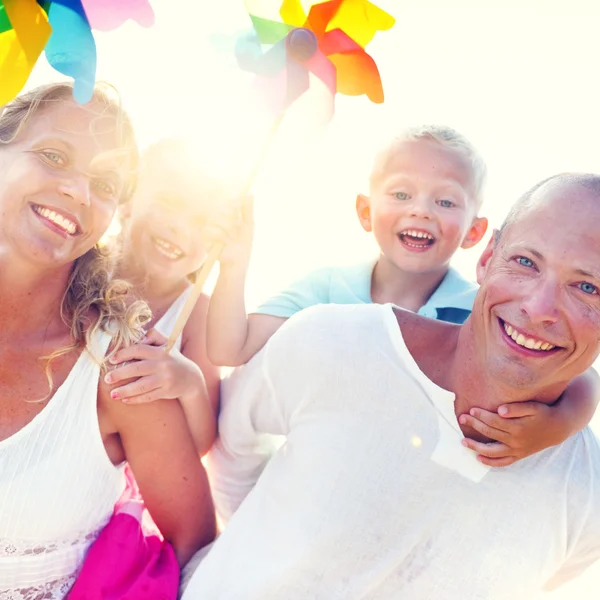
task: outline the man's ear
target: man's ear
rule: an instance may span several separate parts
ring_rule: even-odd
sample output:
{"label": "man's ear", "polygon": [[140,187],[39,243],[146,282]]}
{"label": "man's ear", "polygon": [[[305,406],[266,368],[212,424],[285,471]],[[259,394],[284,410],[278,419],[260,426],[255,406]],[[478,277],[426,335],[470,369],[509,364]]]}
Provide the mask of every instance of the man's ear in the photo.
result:
{"label": "man's ear", "polygon": [[498,237],[499,233],[498,230],[494,230],[492,235],[485,249],[479,259],[476,266],[477,281],[480,285],[484,278],[493,255],[498,243]]}
{"label": "man's ear", "polygon": [[366,232],[372,232],[371,218],[370,198],[362,194],[358,194],[356,198],[356,211],[361,225]]}
{"label": "man's ear", "polygon": [[486,217],[476,217],[473,221],[470,228],[462,242],[461,248],[466,249],[472,248],[482,240],[488,228],[488,221]]}

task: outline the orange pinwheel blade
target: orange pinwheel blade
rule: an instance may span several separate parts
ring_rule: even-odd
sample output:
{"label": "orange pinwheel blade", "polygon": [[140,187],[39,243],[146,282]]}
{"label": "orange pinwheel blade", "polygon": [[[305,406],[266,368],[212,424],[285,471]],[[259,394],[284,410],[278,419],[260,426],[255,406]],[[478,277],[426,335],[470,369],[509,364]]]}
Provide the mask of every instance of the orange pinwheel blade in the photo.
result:
{"label": "orange pinwheel blade", "polygon": [[51,33],[51,28],[46,14],[35,0],[4,0],[3,5],[12,28],[4,31],[0,34],[0,79],[2,83],[0,87],[0,106],[7,103],[20,93],[48,40]]}
{"label": "orange pinwheel blade", "polygon": [[363,48],[372,40],[376,32],[390,29],[395,23],[395,19],[389,14],[367,0],[334,0],[330,3],[337,5],[335,12],[330,19],[326,27],[326,31],[330,31],[338,28],[342,30]]}
{"label": "orange pinwheel blade", "polygon": [[362,49],[342,54],[332,54],[327,57],[336,68],[337,80],[337,92],[347,95],[356,96],[366,94],[370,100],[376,103],[381,103],[385,100],[380,75],[374,60]]}

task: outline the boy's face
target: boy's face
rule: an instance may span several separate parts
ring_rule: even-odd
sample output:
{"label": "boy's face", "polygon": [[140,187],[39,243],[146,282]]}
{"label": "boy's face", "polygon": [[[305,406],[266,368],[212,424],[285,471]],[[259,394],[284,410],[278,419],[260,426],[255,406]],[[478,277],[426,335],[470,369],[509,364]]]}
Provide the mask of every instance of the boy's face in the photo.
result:
{"label": "boy's face", "polygon": [[477,203],[474,197],[474,186],[472,168],[467,159],[457,151],[430,140],[416,140],[399,143],[377,180],[372,182],[370,197],[359,195],[357,199],[357,213],[365,231],[372,231],[385,259],[401,270],[416,273],[431,273],[445,270],[458,247],[468,248],[474,246],[484,236],[487,226],[487,219],[477,217]]}

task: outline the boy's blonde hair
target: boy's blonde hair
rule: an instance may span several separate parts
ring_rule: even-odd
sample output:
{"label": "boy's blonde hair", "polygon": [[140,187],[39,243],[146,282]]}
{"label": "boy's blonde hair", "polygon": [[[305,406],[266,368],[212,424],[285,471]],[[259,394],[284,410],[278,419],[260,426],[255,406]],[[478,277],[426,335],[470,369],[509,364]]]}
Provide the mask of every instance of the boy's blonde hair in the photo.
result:
{"label": "boy's blonde hair", "polygon": [[370,185],[373,186],[383,174],[389,161],[394,155],[397,146],[406,141],[429,140],[451,149],[464,156],[470,163],[472,172],[473,192],[478,208],[482,205],[483,197],[483,190],[487,172],[487,168],[483,158],[467,138],[451,127],[440,125],[421,125],[407,128],[403,130],[390,141],[377,153],[369,179]]}

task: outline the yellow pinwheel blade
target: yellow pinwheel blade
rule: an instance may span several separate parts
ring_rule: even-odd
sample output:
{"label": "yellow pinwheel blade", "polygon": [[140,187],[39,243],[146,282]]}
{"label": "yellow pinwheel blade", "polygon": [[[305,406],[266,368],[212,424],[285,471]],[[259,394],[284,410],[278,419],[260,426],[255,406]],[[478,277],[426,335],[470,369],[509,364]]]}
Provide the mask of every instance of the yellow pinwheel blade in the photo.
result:
{"label": "yellow pinwheel blade", "polygon": [[283,0],[280,10],[280,15],[284,23],[297,27],[303,27],[306,22],[307,16],[301,4],[300,0]]}
{"label": "yellow pinwheel blade", "polygon": [[327,31],[340,28],[343,31],[363,48],[372,40],[376,32],[390,29],[395,23],[395,18],[367,0],[341,0],[338,9],[336,13],[327,26]]}
{"label": "yellow pinwheel blade", "polygon": [[4,8],[13,28],[0,33],[0,80],[2,84],[0,88],[0,106],[9,102],[20,93],[48,40],[51,33],[51,28],[46,14],[35,0],[3,0]]}

